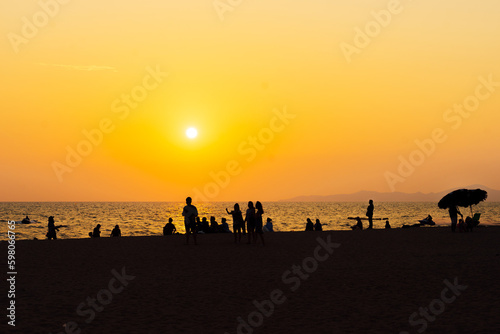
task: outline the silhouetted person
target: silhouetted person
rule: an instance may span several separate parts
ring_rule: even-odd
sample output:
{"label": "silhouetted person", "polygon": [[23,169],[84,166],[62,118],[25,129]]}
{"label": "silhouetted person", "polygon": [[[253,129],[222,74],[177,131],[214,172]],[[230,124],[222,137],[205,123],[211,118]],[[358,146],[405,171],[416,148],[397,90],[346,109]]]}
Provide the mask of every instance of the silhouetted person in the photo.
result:
{"label": "silhouetted person", "polygon": [[367,229],[372,229],[373,227],[373,215],[374,209],[373,200],[369,200],[369,205],[367,209],[366,216],[368,217],[369,225]]}
{"label": "silhouetted person", "polygon": [[465,221],[465,224],[466,232],[471,232],[473,231],[474,223],[473,219],[472,218],[468,216]]}
{"label": "silhouetted person", "polygon": [[100,229],[101,225],[99,224],[97,224],[90,236],[94,238],[99,238],[101,233]]}
{"label": "silhouetted person", "polygon": [[455,232],[457,224],[458,218],[458,214],[460,214],[463,218],[463,216],[458,209],[457,206],[451,206],[449,209],[449,214],[451,221],[451,226],[452,232]]}
{"label": "silhouetted person", "polygon": [[314,230],[316,231],[320,231],[324,230],[322,228],[322,224],[321,224],[319,219],[316,219],[316,224],[314,226]]}
{"label": "silhouetted person", "polygon": [[391,229],[391,224],[390,226],[389,220],[386,220],[385,225],[385,229]]}
{"label": "silhouetted person", "polygon": [[[263,207],[260,201],[257,201],[255,206],[256,210],[255,219],[255,231],[256,235],[259,235],[264,246],[266,244],[265,243],[263,235],[263,216],[264,212]],[[257,239],[255,235],[254,243],[256,243]]]}
{"label": "silhouetted person", "polygon": [[246,243],[250,244],[251,242],[252,236],[255,240],[255,209],[254,205],[252,201],[248,201],[248,209],[246,210],[246,214],[245,221],[247,225],[248,238],[248,242]]}
{"label": "silhouetted person", "polygon": [[234,206],[234,210],[230,212],[229,212],[227,208],[226,207],[226,212],[231,215],[232,215],[233,221],[233,230],[235,243],[240,242],[241,242],[241,239],[242,231],[244,227],[244,222],[241,210],[238,203],[237,202]]}
{"label": "silhouetted person", "polygon": [[466,232],[466,225],[463,219],[460,219],[458,223],[458,228],[459,232]]}
{"label": "silhouetted person", "polygon": [[272,220],[271,218],[267,218],[266,224],[265,227],[265,231],[270,232],[274,232]]}
{"label": "silhouetted person", "polygon": [[119,227],[119,225],[115,225],[115,226],[110,235],[112,237],[121,237],[121,231]]}
{"label": "silhouetted person", "polygon": [[22,220],[22,224],[29,224],[31,222],[29,217],[27,216]]}
{"label": "silhouetted person", "polygon": [[433,219],[431,215],[428,215],[425,220],[427,222],[425,223],[432,226],[435,225],[435,221],[434,223]]}
{"label": "silhouetted person", "polygon": [[361,219],[359,218],[361,217],[356,217],[357,224],[351,227],[354,230],[363,230],[363,224]]}
{"label": "silhouetted person", "polygon": [[211,231],[210,232],[210,227],[208,221],[206,217],[203,217],[200,224],[201,224],[200,227],[201,225],[201,230],[205,233],[210,233]]}
{"label": "silhouetted person", "polygon": [[172,218],[169,218],[169,222],[164,226],[163,231],[163,235],[165,236],[169,235],[173,235],[176,230],[176,229],[173,223],[172,224],[173,220]]}
{"label": "silhouetted person", "polygon": [[48,219],[48,231],[46,235],[49,240],[53,239],[56,240],[57,238],[56,231],[58,231],[58,230],[55,226],[54,217],[52,216],[51,215]]}
{"label": "silhouetted person", "polygon": [[307,218],[306,228],[305,231],[314,231],[314,224],[310,218]]}
{"label": "silhouetted person", "polygon": [[199,215],[198,218],[197,216],[195,220],[196,224],[196,228],[198,232],[201,231],[203,231],[204,233],[200,219]]}
{"label": "silhouetted person", "polygon": [[197,244],[196,237],[197,230],[196,225],[196,217],[198,216],[198,212],[196,206],[192,205],[192,201],[191,197],[187,197],[186,200],[186,205],[183,210],[182,214],[185,218],[186,240],[186,244],[189,244],[189,238],[190,234],[193,234],[194,243],[195,245]]}
{"label": "silhouetted person", "polygon": [[221,223],[219,227],[219,231],[222,233],[231,233],[230,228],[229,230],[229,225],[227,224],[227,220],[226,218],[222,218],[221,221]]}
{"label": "silhouetted person", "polygon": [[213,233],[218,233],[219,231],[219,226],[217,222],[216,221],[214,216],[211,216],[210,219],[210,232]]}

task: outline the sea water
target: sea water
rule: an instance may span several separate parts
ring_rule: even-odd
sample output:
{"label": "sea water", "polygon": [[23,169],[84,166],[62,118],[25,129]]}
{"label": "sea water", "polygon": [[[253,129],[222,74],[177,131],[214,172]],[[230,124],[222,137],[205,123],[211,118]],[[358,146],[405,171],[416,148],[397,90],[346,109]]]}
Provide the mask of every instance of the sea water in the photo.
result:
{"label": "sea water", "polygon": [[[170,217],[179,232],[184,233],[182,210],[185,203],[176,202],[15,202],[2,202],[0,206],[0,231],[6,240],[8,220],[20,221],[27,215],[36,222],[29,224],[16,224],[16,239],[44,239],[47,231],[48,216],[54,216],[55,225],[68,225],[61,228],[57,234],[59,239],[86,238],[97,224],[101,224],[101,236],[108,237],[115,225],[119,225],[123,236],[162,236],[163,227]],[[351,225],[355,224],[355,220],[349,220],[348,217],[364,217],[368,203],[323,202],[319,203],[303,202],[263,202],[264,210],[264,223],[268,217],[272,218],[275,231],[301,231],[305,229],[306,218],[310,218],[314,221],[319,218],[325,230],[349,230]],[[375,202],[374,218],[387,218],[394,229],[405,224],[414,224],[430,214],[438,225],[449,225],[450,221],[447,210],[439,210],[436,203],[424,202]],[[224,216],[232,229],[231,216],[226,213],[226,209],[232,210],[234,203],[215,202],[211,203],[196,203],[200,217],[215,217],[219,224]],[[481,213],[481,225],[500,225],[500,202],[485,202],[473,207],[474,212]],[[374,220],[374,228],[384,228],[385,220]],[[459,208],[465,216],[470,215],[470,208]],[[245,202],[240,202],[243,213],[247,206]],[[364,221],[365,227],[368,221]]]}

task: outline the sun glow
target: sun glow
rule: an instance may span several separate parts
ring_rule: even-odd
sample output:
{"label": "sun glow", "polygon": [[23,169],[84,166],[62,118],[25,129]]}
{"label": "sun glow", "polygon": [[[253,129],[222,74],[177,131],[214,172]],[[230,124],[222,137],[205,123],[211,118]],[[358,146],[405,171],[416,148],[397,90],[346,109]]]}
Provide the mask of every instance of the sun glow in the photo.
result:
{"label": "sun glow", "polygon": [[191,127],[186,130],[186,135],[189,139],[193,139],[197,137],[198,136],[198,132],[196,128]]}

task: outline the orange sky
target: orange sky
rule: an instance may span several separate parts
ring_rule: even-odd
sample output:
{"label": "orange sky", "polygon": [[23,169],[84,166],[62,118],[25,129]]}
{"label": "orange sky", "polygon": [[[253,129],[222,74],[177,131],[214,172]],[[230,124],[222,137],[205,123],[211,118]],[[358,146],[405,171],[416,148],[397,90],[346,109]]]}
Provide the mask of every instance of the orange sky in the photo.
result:
{"label": "orange sky", "polygon": [[[22,0],[0,4],[1,43],[0,124],[1,158],[0,201],[181,201],[189,194],[200,200],[279,200],[301,195],[325,195],[363,190],[417,192],[431,192],[478,183],[499,190],[500,95],[500,4],[497,0],[469,1],[306,1],[212,1],[167,2],[158,0],[117,2],[44,0],[40,3]],[[188,139],[184,132],[192,125],[200,132],[196,139]]]}

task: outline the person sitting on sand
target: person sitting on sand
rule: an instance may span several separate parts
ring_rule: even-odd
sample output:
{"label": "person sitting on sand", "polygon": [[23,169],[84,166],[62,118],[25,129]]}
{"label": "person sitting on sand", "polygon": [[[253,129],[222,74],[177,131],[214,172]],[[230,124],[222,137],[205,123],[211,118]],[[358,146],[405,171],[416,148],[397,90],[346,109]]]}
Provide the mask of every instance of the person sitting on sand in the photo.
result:
{"label": "person sitting on sand", "polygon": [[351,227],[354,230],[363,230],[363,224],[360,218],[361,217],[356,217],[357,224]]}
{"label": "person sitting on sand", "polygon": [[[197,218],[196,216],[195,222],[196,228],[198,232],[199,234],[201,230],[202,232],[202,226],[199,215]],[[205,233],[204,231],[203,233]]]}
{"label": "person sitting on sand", "polygon": [[211,216],[210,219],[210,233],[218,233],[219,231],[219,226],[214,216]]}
{"label": "person sitting on sand", "polygon": [[319,219],[316,219],[316,224],[314,226],[314,230],[316,231],[320,231],[324,230],[322,228],[322,224],[321,224]]}
{"label": "person sitting on sand", "polygon": [[165,236],[169,235],[173,235],[176,230],[176,229],[173,223],[172,224],[173,220],[172,218],[169,218],[169,222],[164,226],[163,231],[163,235]]}
{"label": "person sitting on sand", "polygon": [[272,220],[271,218],[267,218],[266,225],[264,227],[264,231],[267,232],[274,232]]}
{"label": "person sitting on sand", "polygon": [[310,218],[307,218],[307,221],[305,231],[314,231],[314,224]]}
{"label": "person sitting on sand", "polygon": [[204,232],[202,233],[210,233],[210,227],[208,221],[206,217],[203,217],[201,221],[199,227],[200,225],[199,229],[202,229],[200,230]]}
{"label": "person sitting on sand", "polygon": [[227,220],[226,218],[222,218],[221,221],[221,223],[219,227],[219,232],[224,233],[231,233],[230,228],[229,230],[229,225],[227,224]]}
{"label": "person sitting on sand", "polygon": [[465,228],[466,232],[471,232],[473,231],[474,223],[473,219],[469,216],[468,215],[465,221]]}
{"label": "person sitting on sand", "polygon": [[385,225],[385,229],[391,229],[391,224],[390,226],[389,220],[386,220]]}
{"label": "person sitting on sand", "polygon": [[234,210],[230,212],[229,212],[227,208],[226,207],[226,212],[231,215],[232,215],[233,219],[233,227],[234,239],[235,243],[241,242],[241,240],[242,230],[244,226],[244,222],[240,208],[238,203],[237,202],[234,206]]}
{"label": "person sitting on sand", "polygon": [[189,244],[189,240],[190,234],[193,234],[194,243],[195,245],[197,244],[196,237],[197,232],[196,221],[196,217],[198,216],[198,212],[196,207],[192,204],[192,198],[187,196],[186,201],[186,205],[183,209],[182,216],[186,217],[185,218],[186,240],[186,244]]}
{"label": "person sitting on sand", "polygon": [[115,226],[110,235],[112,237],[121,237],[121,231],[119,227],[119,225],[115,225]]}
{"label": "person sitting on sand", "polygon": [[466,232],[466,227],[465,223],[463,219],[459,219],[458,226],[458,231],[461,232]]}
{"label": "person sitting on sand", "polygon": [[425,219],[418,221],[422,224],[420,225],[427,225],[434,226],[435,224],[431,215],[428,215]]}
{"label": "person sitting on sand", "polygon": [[94,228],[92,233],[89,233],[90,236],[94,238],[99,238],[101,233],[100,229],[101,225],[99,224],[97,224],[95,228]]}
{"label": "person sitting on sand", "polygon": [[56,231],[58,231],[59,230],[55,227],[55,223],[53,215],[48,218],[48,231],[46,235],[48,239],[49,240],[53,239],[56,240],[57,238]]}

